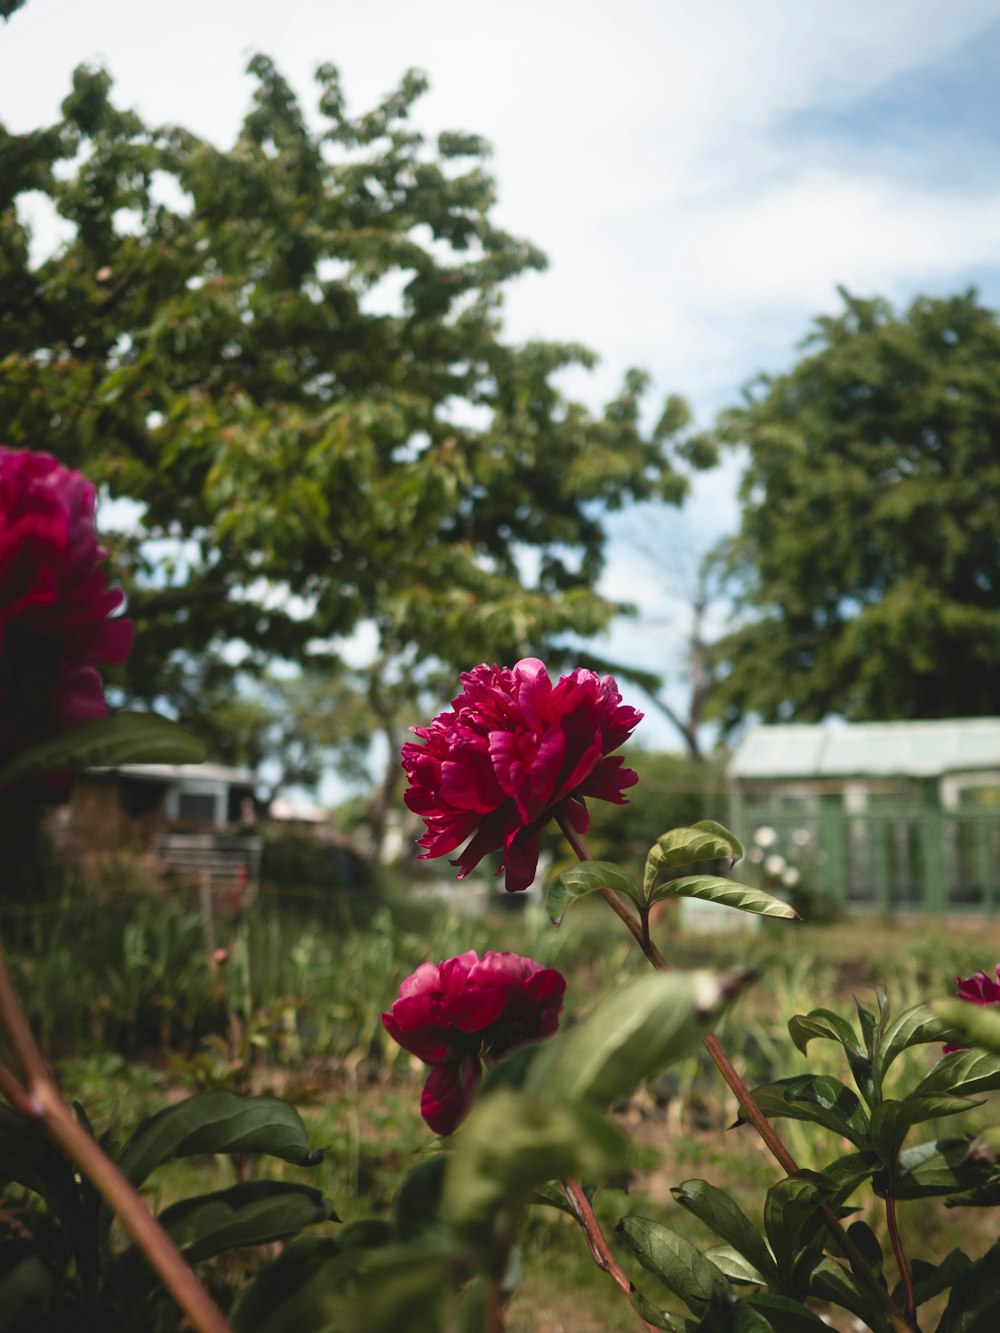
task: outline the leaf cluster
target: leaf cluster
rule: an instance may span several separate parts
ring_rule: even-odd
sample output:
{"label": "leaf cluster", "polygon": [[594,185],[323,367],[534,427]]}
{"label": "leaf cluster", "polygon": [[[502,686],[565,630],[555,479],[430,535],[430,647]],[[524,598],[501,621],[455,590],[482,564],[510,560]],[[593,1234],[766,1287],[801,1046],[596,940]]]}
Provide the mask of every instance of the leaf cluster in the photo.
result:
{"label": "leaf cluster", "polygon": [[[223,150],[176,126],[152,126],[114,104],[107,72],[81,66],[56,124],[17,136],[0,127],[0,408],[8,445],[47,449],[93,478],[109,497],[134,502],[137,524],[109,538],[140,632],[124,679],[133,698],[166,700],[188,721],[241,670],[262,671],[272,658],[320,661],[332,638],[374,621],[383,655],[406,651],[463,667],[473,660],[512,661],[570,630],[587,635],[604,628],[619,606],[596,591],[605,549],[602,515],[635,500],[681,501],[687,484],[678,465],[686,416],[676,402],[652,432],[641,425],[647,378],[633,370],[603,413],[593,414],[557,387],[564,370],[593,365],[593,354],[573,343],[510,344],[501,337],[500,310],[505,285],[546,263],[538,250],[497,226],[485,144],[474,135],[447,133],[428,145],[411,120],[426,80],[413,71],[373,111],[351,116],[334,66],[318,69],[318,118],[309,118],[271,60],[258,54],[249,63],[256,90],[234,145]],[[37,261],[22,204],[29,191],[49,200],[68,236],[57,251]],[[536,552],[530,578],[522,555]]]}
{"label": "leaf cluster", "polygon": [[[753,1090],[754,1101],[768,1118],[795,1118],[821,1126],[850,1149],[818,1172],[797,1171],[766,1192],[761,1228],[723,1190],[703,1180],[688,1180],[671,1190],[676,1200],[711,1230],[716,1242],[703,1252],[662,1222],[635,1217],[623,1218],[617,1233],[642,1266],[688,1306],[694,1318],[671,1316],[638,1289],[634,1296],[637,1311],[655,1327],[673,1330],[817,1330],[824,1325],[810,1306],[816,1301],[840,1306],[874,1331],[889,1330],[885,1303],[857,1273],[860,1260],[900,1311],[908,1296],[902,1280],[890,1292],[881,1247],[872,1229],[858,1219],[847,1225],[848,1250],[824,1229],[823,1209],[846,1220],[854,1210],[849,1201],[864,1185],[885,1200],[945,1197],[949,1205],[988,1205],[1000,1201],[1000,1173],[995,1154],[995,1132],[988,1131],[972,1144],[967,1137],[935,1138],[906,1147],[909,1132],[924,1123],[959,1114],[979,1105],[975,1095],[1000,1089],[1000,1057],[980,1050],[958,1050],[944,1056],[907,1092],[886,1091],[892,1064],[910,1046],[942,1043],[955,1036],[955,1028],[922,1004],[893,1017],[880,989],[877,1015],[857,1004],[857,1027],[825,1007],[791,1018],[788,1031],[803,1054],[813,1040],[833,1040],[843,1052],[854,1088],[830,1076],[810,1074],[781,1079]],[[992,1326],[1000,1307],[997,1260],[1000,1252],[996,1247],[974,1261],[957,1248],[941,1261],[908,1260],[915,1308],[951,1289],[937,1333]]]}

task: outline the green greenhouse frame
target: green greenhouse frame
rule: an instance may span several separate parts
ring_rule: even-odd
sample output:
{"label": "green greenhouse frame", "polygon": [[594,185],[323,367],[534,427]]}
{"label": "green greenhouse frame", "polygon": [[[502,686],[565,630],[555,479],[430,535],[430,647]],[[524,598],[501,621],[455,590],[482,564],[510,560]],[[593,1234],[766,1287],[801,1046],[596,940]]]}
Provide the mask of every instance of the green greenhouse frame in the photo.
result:
{"label": "green greenhouse frame", "polygon": [[1000,717],[912,722],[760,726],[750,730],[731,756],[729,771],[732,826],[747,845],[750,863],[771,885],[789,884],[849,911],[992,915],[1000,911]]}

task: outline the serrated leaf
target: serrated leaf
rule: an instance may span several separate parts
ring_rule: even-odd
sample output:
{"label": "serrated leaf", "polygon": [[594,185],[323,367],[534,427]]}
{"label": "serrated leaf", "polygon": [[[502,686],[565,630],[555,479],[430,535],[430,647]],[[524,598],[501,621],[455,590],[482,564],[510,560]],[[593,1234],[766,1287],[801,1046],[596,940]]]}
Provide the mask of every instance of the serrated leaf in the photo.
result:
{"label": "serrated leaf", "polygon": [[117,712],[82,724],[21,752],[0,768],[0,785],[51,774],[76,772],[93,767],[103,767],[142,762],[171,763],[200,763],[207,753],[205,745],[173,721],[149,713]]}
{"label": "serrated leaf", "polygon": [[717,1266],[703,1256],[686,1238],[654,1221],[633,1216],[620,1219],[615,1231],[644,1268],[656,1276],[696,1313],[700,1312],[716,1293],[728,1295],[728,1286],[725,1276]]}
{"label": "serrated leaf", "polygon": [[657,886],[648,899],[650,904],[669,898],[685,897],[708,901],[753,914],[784,919],[799,919],[798,914],[788,903],[754,887],[724,878],[709,876],[689,876],[669,880]]}
{"label": "serrated leaf", "polygon": [[688,865],[719,860],[736,861],[743,855],[742,846],[732,833],[713,821],[702,821],[696,825],[670,830],[657,839],[646,857],[643,879],[643,893],[647,901],[659,875],[669,870]]}
{"label": "serrated leaf", "polygon": [[[765,1116],[772,1118],[789,1118],[809,1121],[822,1125],[864,1148],[868,1127],[868,1119],[858,1097],[846,1086],[830,1076],[807,1074],[779,1080],[754,1089],[752,1095]],[[742,1115],[737,1123],[744,1123]]]}
{"label": "serrated leaf", "polygon": [[618,866],[610,862],[588,861],[574,866],[555,877],[547,887],[545,895],[546,909],[551,920],[556,926],[560,924],[567,908],[579,898],[607,888],[629,898],[638,906],[643,901],[640,891],[632,878]]}
{"label": "serrated leaf", "polygon": [[919,1123],[973,1109],[982,1103],[974,1099],[957,1097],[944,1093],[924,1095],[915,1093],[901,1101],[885,1098],[872,1113],[870,1128],[870,1144],[886,1166],[892,1166],[908,1130]]}
{"label": "serrated leaf", "polygon": [[958,1096],[967,1096],[1000,1089],[1000,1057],[988,1052],[973,1049],[957,1051],[943,1056],[916,1087],[911,1095],[929,1095],[933,1093],[943,1093]]}
{"label": "serrated leaf", "polygon": [[873,1061],[873,1073],[877,1089],[881,1090],[886,1073],[892,1063],[902,1051],[919,1044],[940,1043],[946,1041],[951,1033],[947,1023],[933,1013],[927,1005],[918,1004],[905,1011],[889,1024],[876,1044]]}
{"label": "serrated leaf", "polygon": [[1000,1054],[1000,1009],[954,998],[932,1000],[930,1007],[947,1030],[949,1040],[958,1041],[984,1049],[995,1054]]}
{"label": "serrated leaf", "polygon": [[694,1179],[685,1181],[670,1190],[676,1201],[697,1217],[717,1236],[736,1249],[752,1266],[754,1270],[768,1278],[776,1276],[777,1272],[772,1255],[764,1239],[731,1197],[722,1190],[703,1180]]}
{"label": "serrated leaf", "polygon": [[225,1090],[212,1090],[167,1107],[140,1125],[129,1141],[120,1160],[120,1166],[134,1185],[140,1185],[157,1166],[170,1159],[200,1154],[229,1153],[264,1153],[301,1166],[314,1165],[323,1155],[310,1150],[305,1126],[295,1109],[287,1103],[271,1097],[244,1097]]}
{"label": "serrated leaf", "polygon": [[694,1046],[744,983],[742,978],[734,974],[663,972],[635,979],[606,997],[575,1027],[544,1044],[532,1065],[524,1088],[527,1092],[589,1103],[602,1108],[633,1091],[640,1082],[659,1073]]}

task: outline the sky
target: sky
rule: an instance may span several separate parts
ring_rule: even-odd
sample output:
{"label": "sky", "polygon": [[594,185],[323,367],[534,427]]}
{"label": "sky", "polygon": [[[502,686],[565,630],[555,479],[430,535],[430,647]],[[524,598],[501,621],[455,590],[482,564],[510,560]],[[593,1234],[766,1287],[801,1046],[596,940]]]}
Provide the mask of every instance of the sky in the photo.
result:
{"label": "sky", "polygon": [[[258,50],[270,55],[310,108],[313,69],[327,60],[340,66],[351,110],[368,110],[411,66],[426,70],[432,87],[414,113],[415,126],[430,135],[447,128],[478,132],[493,144],[499,223],[547,251],[550,268],[511,285],[504,318],[508,337],[583,341],[601,356],[599,369],[567,386],[595,409],[615,393],[626,367],[640,365],[654,379],[649,411],[668,392],[682,393],[705,426],[757,372],[787,369],[814,316],[838,309],[837,284],[905,306],[916,294],[944,294],[977,285],[987,302],[1000,307],[1000,0],[617,0],[613,5],[592,0],[280,0],[30,0],[0,31],[0,120],[17,132],[55,120],[73,68],[82,61],[103,63],[115,79],[115,98],[153,122],[178,122],[221,145],[231,143],[250,98],[246,62]],[[671,698],[681,705],[691,575],[698,555],[737,525],[738,460],[698,480],[690,503],[674,518],[633,512],[615,521],[604,591],[637,602],[642,614],[594,646],[601,653],[667,673]],[[673,732],[651,716],[645,743],[674,747]]]}

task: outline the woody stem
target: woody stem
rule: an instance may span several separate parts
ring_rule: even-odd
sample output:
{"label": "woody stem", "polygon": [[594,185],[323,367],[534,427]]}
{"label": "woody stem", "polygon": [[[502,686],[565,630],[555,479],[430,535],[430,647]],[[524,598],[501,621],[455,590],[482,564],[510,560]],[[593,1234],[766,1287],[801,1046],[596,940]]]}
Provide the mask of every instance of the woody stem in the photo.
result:
{"label": "woody stem", "polygon": [[[746,1120],[752,1124],[771,1153],[789,1175],[799,1170],[796,1161],[757,1104],[751,1092],[715,1037],[709,1033],[703,1039],[707,1051],[738,1102]],[[820,1210],[827,1228],[835,1238],[842,1253],[847,1255],[852,1269],[879,1303],[891,1325],[899,1333],[912,1333],[913,1325],[899,1310],[866,1264],[861,1254],[832,1210],[825,1203]],[[648,909],[644,909],[641,923],[610,888],[604,887],[599,892],[627,927],[654,968],[668,971],[670,965],[648,935]],[[556,820],[579,860],[588,861],[593,859],[579,835],[572,828],[561,811],[556,810]]]}

